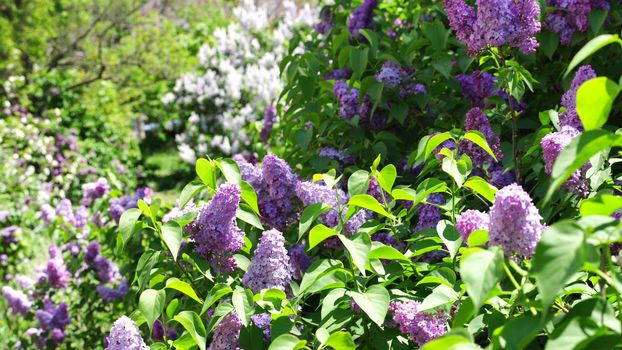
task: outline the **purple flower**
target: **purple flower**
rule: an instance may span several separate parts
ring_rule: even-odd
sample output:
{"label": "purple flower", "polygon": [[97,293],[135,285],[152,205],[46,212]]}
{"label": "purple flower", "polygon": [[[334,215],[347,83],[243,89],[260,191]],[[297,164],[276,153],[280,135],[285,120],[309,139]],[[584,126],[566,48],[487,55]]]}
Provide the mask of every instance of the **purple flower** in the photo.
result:
{"label": "purple flower", "polygon": [[323,77],[325,78],[323,79],[330,80],[342,80],[349,79],[352,73],[352,72],[348,67],[341,69],[336,69],[331,71]]}
{"label": "purple flower", "polygon": [[489,217],[487,213],[484,213],[477,210],[465,210],[461,215],[457,217],[455,227],[460,234],[464,242],[467,242],[468,238],[473,231],[480,230],[487,230],[489,223]]}
{"label": "purple flower", "polygon": [[332,15],[329,9],[327,8],[323,8],[320,14],[320,22],[314,25],[314,28],[318,34],[325,34],[332,29],[334,23],[332,19]]}
{"label": "purple flower", "polygon": [[100,255],[100,244],[96,241],[90,243],[89,244],[86,249],[85,254],[85,258],[88,263],[92,263],[95,259],[97,257]]}
{"label": "purple flower", "polygon": [[515,176],[513,171],[506,171],[500,163],[493,163],[487,170],[490,177],[492,183],[499,188],[502,188],[516,182]]}
{"label": "purple flower", "polygon": [[7,245],[10,244],[15,243],[19,243],[19,238],[15,237],[15,233],[20,230],[20,226],[12,225],[7,227],[0,230],[0,235],[3,239],[3,244]]}
{"label": "purple flower", "polygon": [[566,111],[560,114],[560,126],[570,126],[582,132],[584,128],[576,110],[576,95],[579,88],[583,83],[591,79],[596,78],[597,75],[590,65],[584,65],[579,68],[576,73],[569,89],[562,97],[561,105],[566,108]]}
{"label": "purple flower", "polygon": [[153,190],[148,187],[142,187],[137,189],[134,196],[128,196],[128,195],[116,198],[111,199],[109,203],[109,215],[118,223],[122,214],[128,209],[137,207],[137,202],[140,198],[149,204],[151,197],[153,194]]}
{"label": "purple flower", "polygon": [[394,87],[400,84],[402,80],[408,76],[407,72],[401,68],[398,64],[393,61],[386,61],[383,65],[380,71],[375,77],[377,81],[391,87]]}
{"label": "purple flower", "polygon": [[440,310],[433,314],[417,310],[422,305],[418,302],[412,301],[401,302],[397,301],[392,301],[389,306],[389,310],[393,315],[393,321],[398,325],[401,332],[409,335],[415,343],[421,347],[428,342],[437,338],[445,334],[448,330],[447,324],[449,317],[447,314]]}
{"label": "purple flower", "polygon": [[389,232],[384,231],[383,232],[379,232],[372,235],[371,239],[374,241],[380,242],[384,244],[392,247],[396,249],[396,250],[400,250],[404,249],[404,244],[388,233]]}
{"label": "purple flower", "polygon": [[284,246],[285,240],[281,232],[273,229],[263,233],[260,240],[251,262],[251,265],[244,275],[242,281],[245,287],[249,288],[256,293],[263,289],[276,288],[284,291],[288,288],[292,277],[290,269],[290,263],[288,254]]}
{"label": "purple flower", "polygon": [[122,316],[117,320],[115,321],[107,338],[107,343],[106,350],[148,350],[149,348],[145,343],[136,327],[134,322],[126,316]]}
{"label": "purple flower", "polygon": [[114,288],[110,288],[102,284],[96,287],[96,291],[103,300],[109,303],[117,299],[121,298],[127,294],[129,287],[127,279],[122,279],[118,286]]}
{"label": "purple flower", "polygon": [[575,32],[586,32],[589,25],[589,16],[592,10],[598,8],[607,9],[611,8],[606,0],[547,0],[547,6],[556,9],[548,14],[545,21],[545,27],[559,34],[563,45],[569,46],[572,42],[572,37]]}
{"label": "purple flower", "polygon": [[[494,133],[487,117],[481,109],[477,107],[467,111],[464,129],[468,131],[472,130],[479,131],[483,134],[489,146],[499,161],[503,159],[503,154],[501,150],[499,137]],[[494,159],[481,147],[469,140],[462,140],[460,143],[460,152],[466,154],[471,158],[473,164],[479,166],[493,163]]]}
{"label": "purple flower", "polygon": [[437,204],[439,205],[445,203],[445,197],[440,193],[433,193],[428,196],[426,201],[431,204],[420,204],[417,213],[418,221],[414,231],[419,231],[428,228],[436,228],[437,224],[442,218],[442,216],[440,208],[432,204]]}
{"label": "purple flower", "polygon": [[62,303],[57,306],[49,299],[46,298],[44,301],[44,305],[43,309],[37,310],[35,314],[41,326],[41,328],[47,331],[50,331],[54,329],[63,329],[72,322],[68,312],[68,306],[66,303]]}
{"label": "purple flower", "polygon": [[56,217],[56,214],[54,208],[48,204],[43,204],[40,209],[41,216],[42,220],[47,224],[45,225],[50,225],[51,221]]}
{"label": "purple flower", "polygon": [[82,203],[83,205],[88,206],[92,204],[95,199],[103,197],[109,193],[110,187],[106,178],[99,178],[97,181],[90,183],[83,184],[82,187],[83,194]]}
{"label": "purple flower", "polygon": [[520,0],[516,2],[512,0],[476,0],[477,10],[467,4],[462,0],[444,0],[443,3],[451,26],[454,30],[458,39],[467,46],[470,55],[475,56],[485,49],[488,45],[498,47],[505,45],[518,48],[525,54],[534,53],[538,46],[534,35],[540,31],[540,24],[539,20],[540,10],[538,3],[533,0]]}
{"label": "purple flower", "polygon": [[83,204],[76,209],[74,216],[74,226],[79,229],[85,228],[84,227],[89,220],[88,215],[89,215],[88,210]]}
{"label": "purple flower", "polygon": [[269,200],[261,201],[261,205],[260,209],[266,221],[274,228],[285,231],[298,220],[298,214],[291,199],[295,197],[295,189],[298,181],[297,177],[286,162],[272,153],[264,157],[262,170],[263,180],[265,187],[269,196]]}
{"label": "purple flower", "polygon": [[21,291],[16,290],[9,286],[3,286],[2,289],[2,293],[7,302],[8,306],[12,310],[13,314],[20,314],[25,315],[30,309],[32,305],[27,296]]}
{"label": "purple flower", "polygon": [[235,262],[231,254],[238,252],[244,244],[244,233],[237,226],[235,217],[240,201],[240,189],[238,185],[226,183],[220,186],[210,201],[203,206],[199,212],[197,219],[186,228],[196,243],[195,251],[208,260],[215,270],[221,273],[230,272],[234,270],[236,266]]}
{"label": "purple flower", "polygon": [[263,143],[267,144],[275,119],[276,115],[276,109],[274,105],[270,104],[266,109],[264,113],[263,127],[260,133],[260,138]]}
{"label": "purple flower", "polygon": [[525,192],[520,185],[513,184],[500,189],[496,194],[495,200],[489,214],[490,220],[488,229],[490,245],[498,245],[502,247],[506,255],[510,257],[523,257],[530,258],[534,251],[536,245],[546,227],[541,222],[542,218],[539,213],[528,193]]}
{"label": "purple flower", "polygon": [[[554,164],[561,151],[571,142],[573,138],[580,134],[580,132],[570,126],[564,126],[560,131],[549,134],[542,138],[540,142],[543,152],[543,156],[545,163],[545,173],[551,174],[553,169]],[[589,184],[586,175],[587,170],[591,167],[590,163],[588,162],[572,174],[569,179],[564,182],[563,187],[575,194],[584,198],[589,195]]]}
{"label": "purple flower", "polygon": [[405,99],[409,97],[418,95],[419,94],[427,94],[427,90],[425,86],[423,84],[415,83],[405,83],[400,86],[400,98]]}
{"label": "purple flower", "polygon": [[7,210],[0,210],[0,222],[1,222],[5,220],[10,216],[10,212]]}
{"label": "purple flower", "polygon": [[59,203],[56,210],[56,216],[59,216],[63,218],[63,222],[66,222],[71,224],[75,226],[75,219],[72,208],[72,204],[70,200],[68,199],[62,199]]}
{"label": "purple flower", "polygon": [[344,151],[340,151],[334,148],[330,147],[324,147],[320,149],[319,156],[326,157],[332,160],[338,161],[342,165],[348,165],[353,163],[356,159],[356,155],[352,155],[348,154]]}
{"label": "purple flower", "polygon": [[49,247],[49,259],[47,263],[47,267],[46,271],[48,280],[51,286],[58,288],[66,288],[71,275],[66,266],[64,262],[62,254],[60,250],[57,246],[53,245]]}
{"label": "purple flower", "polygon": [[241,321],[235,312],[233,311],[226,316],[225,316],[215,329],[211,342],[207,350],[239,350],[239,336],[242,325]]}
{"label": "purple flower", "polygon": [[339,116],[347,120],[351,120],[359,111],[359,93],[358,89],[354,88],[350,88],[346,82],[342,80],[339,80],[334,83],[333,88],[334,93],[337,97],[339,104]]}
{"label": "purple flower", "polygon": [[493,95],[494,89],[496,82],[496,78],[487,72],[483,72],[476,70],[469,74],[460,74],[456,75],[456,78],[460,84],[463,95],[469,101],[473,107],[479,107],[483,108],[485,105],[485,100],[489,97]]}
{"label": "purple flower", "polygon": [[312,259],[306,254],[305,250],[305,246],[302,244],[297,244],[288,249],[288,253],[290,264],[290,270],[292,274],[293,279],[300,280],[308,268],[312,263]]}
{"label": "purple flower", "polygon": [[377,181],[374,177],[369,178],[369,183],[367,193],[368,194],[375,198],[379,203],[390,202],[391,200],[390,194],[388,193],[383,189],[382,189]]}
{"label": "purple flower", "polygon": [[93,260],[93,266],[96,272],[97,272],[98,278],[101,282],[105,283],[109,283],[114,282],[120,278],[120,275],[117,266],[111,261],[100,255]]}
{"label": "purple flower", "polygon": [[178,205],[178,204],[162,217],[162,222],[165,223],[169,221],[183,216],[191,212],[197,210],[196,205],[193,200],[190,200],[190,201],[186,203],[184,207],[180,209]]}
{"label": "purple flower", "polygon": [[359,40],[363,40],[364,36],[360,32],[360,30],[365,29],[373,29],[374,25],[373,20],[373,10],[377,7],[378,3],[377,0],[364,0],[362,4],[352,12],[349,18],[347,26],[350,33],[353,37]]}
{"label": "purple flower", "polygon": [[251,316],[251,319],[254,325],[261,329],[264,335],[264,339],[270,341],[271,339],[271,326],[272,318],[269,313],[260,313],[262,314],[258,314]]}

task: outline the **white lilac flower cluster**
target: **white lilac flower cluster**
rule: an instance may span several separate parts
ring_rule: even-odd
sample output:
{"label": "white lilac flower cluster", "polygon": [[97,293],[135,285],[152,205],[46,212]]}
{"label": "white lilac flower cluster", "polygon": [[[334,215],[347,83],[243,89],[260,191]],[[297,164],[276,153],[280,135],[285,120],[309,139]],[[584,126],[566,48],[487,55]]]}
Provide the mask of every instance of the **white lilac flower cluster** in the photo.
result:
{"label": "white lilac flower cluster", "polygon": [[277,16],[271,17],[272,13],[267,8],[255,5],[254,0],[244,0],[233,12],[234,19],[228,26],[214,31],[212,40],[201,47],[198,53],[199,66],[197,70],[183,74],[176,82],[172,92],[164,96],[162,100],[167,105],[176,104],[186,116],[184,131],[176,136],[180,158],[189,163],[194,163],[197,157],[209,152],[229,155],[248,149],[251,139],[248,127],[261,117],[265,110],[277,97],[283,86],[280,76],[278,64],[287,51],[287,43],[299,27],[312,25],[318,16],[318,11],[306,5],[298,9],[293,1],[284,1]]}

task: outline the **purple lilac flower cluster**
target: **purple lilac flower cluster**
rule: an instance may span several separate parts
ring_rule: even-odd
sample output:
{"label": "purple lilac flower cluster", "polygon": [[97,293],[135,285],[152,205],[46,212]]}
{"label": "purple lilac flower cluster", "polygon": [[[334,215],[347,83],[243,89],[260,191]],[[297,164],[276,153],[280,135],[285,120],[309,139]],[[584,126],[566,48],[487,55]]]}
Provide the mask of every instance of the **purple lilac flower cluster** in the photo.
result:
{"label": "purple lilac flower cluster", "polygon": [[489,215],[480,211],[476,210],[465,210],[461,215],[456,218],[456,222],[455,227],[457,231],[458,231],[464,242],[467,242],[469,237],[471,233],[477,230],[487,230],[489,225]]}
{"label": "purple lilac flower cluster", "polygon": [[238,185],[226,183],[220,186],[214,195],[212,199],[201,208],[198,214],[197,219],[187,226],[186,229],[193,239],[196,244],[195,251],[208,260],[214,269],[220,273],[232,272],[236,267],[235,261],[231,254],[238,252],[244,244],[244,232],[239,229],[236,222],[236,212],[238,208],[240,200],[240,189]]}
{"label": "purple lilac flower cluster", "polygon": [[101,255],[100,250],[100,246],[98,242],[91,242],[87,247],[84,256],[86,264],[94,270],[101,284],[96,287],[97,292],[104,301],[108,302],[112,302],[117,299],[121,298],[128,292],[129,288],[128,282],[126,279],[122,279],[117,287],[110,287],[106,284],[115,284],[121,277],[117,267],[113,262]]}
{"label": "purple lilac flower cluster", "polygon": [[335,69],[328,73],[324,76],[324,79],[329,80],[344,80],[349,79],[352,73],[352,72],[349,68],[345,67],[346,68],[339,69]]}
{"label": "purple lilac flower cluster", "polygon": [[492,207],[490,211],[489,226],[489,245],[500,245],[507,256],[518,258],[524,257],[529,258],[532,256],[536,246],[546,226],[541,223],[542,218],[539,213],[528,193],[527,194],[519,184],[513,184],[500,189],[497,193]]}
{"label": "purple lilac flower cluster", "polygon": [[359,90],[355,88],[350,88],[347,83],[343,80],[337,80],[333,86],[333,90],[338,100],[339,104],[339,116],[347,120],[351,120],[356,114],[361,114],[359,104]]}
{"label": "purple lilac flower cluster", "polygon": [[[557,132],[551,133],[542,138],[540,143],[543,151],[543,158],[545,162],[545,173],[551,174],[553,169],[554,164],[562,150],[571,142],[574,137],[578,136],[580,132],[570,126],[563,126],[561,130]],[[586,175],[587,170],[591,167],[590,163],[588,162],[572,174],[569,179],[564,182],[563,187],[575,194],[584,198],[589,195],[589,184]]]}
{"label": "purple lilac flower cluster", "polygon": [[244,275],[242,281],[245,287],[249,288],[256,293],[263,289],[276,288],[284,291],[289,288],[289,283],[292,277],[291,273],[289,257],[285,248],[285,239],[280,231],[273,229],[268,231],[263,232],[258,245],[251,262],[251,265]]}
{"label": "purple lilac flower cluster", "polygon": [[254,325],[261,329],[265,340],[270,341],[271,339],[271,326],[272,318],[269,313],[260,313],[262,314],[258,314],[251,316],[251,319]]}
{"label": "purple lilac flower cluster", "polygon": [[177,203],[175,207],[174,207],[162,217],[162,223],[165,223],[169,221],[183,216],[193,211],[197,210],[196,205],[193,200],[190,200],[189,202],[185,204],[183,208],[179,209],[179,203]]}
{"label": "purple lilac flower cluster", "polygon": [[[37,346],[42,347],[51,339],[54,343],[59,344],[63,342],[65,337],[65,327],[71,323],[71,318],[68,312],[68,306],[66,303],[62,303],[57,306],[49,299],[45,299],[43,308],[36,311],[35,315],[39,322],[41,329],[36,332],[41,336],[37,340]],[[44,332],[48,335],[47,336],[43,334]]]}
{"label": "purple lilac flower cluster", "polygon": [[419,94],[424,94],[428,92],[424,85],[412,82],[412,78],[408,78],[415,73],[414,68],[403,68],[395,62],[389,60],[384,63],[379,73],[374,77],[377,81],[382,83],[389,87],[400,87],[400,97],[404,99]]}
{"label": "purple lilac flower cluster", "polygon": [[573,34],[577,32],[586,32],[589,27],[589,16],[593,9],[604,9],[609,10],[609,3],[605,0],[547,0],[547,6],[556,9],[548,14],[544,23],[546,28],[559,34],[562,45],[571,45]]}
{"label": "purple lilac flower cluster", "polygon": [[455,32],[458,39],[467,46],[468,52],[471,56],[475,56],[488,46],[499,47],[505,45],[518,48],[525,54],[533,53],[539,45],[535,37],[541,28],[539,19],[540,13],[539,4],[534,0],[476,0],[476,9],[461,0],[444,0],[443,4],[449,20],[450,25]]}
{"label": "purple lilac flower cluster", "polygon": [[373,18],[374,20],[374,15],[373,11],[378,5],[378,0],[364,0],[362,4],[352,12],[349,18],[347,25],[349,31],[352,37],[356,38],[358,40],[363,40],[364,36],[359,32],[363,29],[373,29],[374,25]]}
{"label": "purple lilac flower cluster", "polygon": [[332,147],[324,147],[320,149],[319,156],[326,157],[332,160],[339,162],[341,166],[352,164],[356,159],[356,154],[348,154],[344,151],[338,150]]}
{"label": "purple lilac flower cluster", "polygon": [[331,12],[328,8],[323,8],[320,14],[320,21],[314,25],[314,28],[318,34],[325,34],[329,32],[332,28],[334,25]]}
{"label": "purple lilac flower cluster", "polygon": [[9,286],[2,286],[2,293],[7,302],[8,306],[14,314],[20,314],[25,315],[29,311],[32,306],[32,302],[29,300],[27,295],[21,291],[16,290]]}
{"label": "purple lilac flower cluster", "polygon": [[596,73],[590,65],[584,65],[579,68],[575,74],[569,89],[562,97],[561,103],[566,109],[566,111],[560,114],[560,125],[565,126],[570,126],[583,133],[584,128],[576,110],[576,95],[579,88],[583,83],[591,79],[596,78]]}
{"label": "purple lilac flower cluster", "polygon": [[166,333],[166,337],[168,339],[173,340],[177,339],[177,332],[174,327],[167,326],[166,328],[166,332],[162,323],[160,320],[156,320],[154,323],[153,327],[152,336],[154,340],[160,341],[164,340],[164,334]]}
{"label": "purple lilac flower cluster", "polygon": [[207,350],[239,350],[240,348],[239,340],[242,323],[235,311],[233,311],[226,316],[225,316],[215,329],[211,342]]}
{"label": "purple lilac flower cluster", "polygon": [[263,143],[267,144],[274,122],[279,120],[274,120],[277,118],[276,111],[276,107],[271,103],[266,109],[264,113],[263,123],[263,127],[260,133],[260,138]]}
{"label": "purple lilac flower cluster", "polygon": [[313,261],[306,253],[304,244],[296,244],[288,249],[288,253],[290,265],[290,269],[291,273],[293,279],[300,280]]}
{"label": "purple lilac flower cluster", "polygon": [[478,107],[483,108],[485,105],[485,100],[493,95],[496,82],[496,78],[487,72],[483,72],[476,70],[469,74],[459,74],[455,76],[461,87],[462,92],[465,98],[470,102],[473,107]]}
{"label": "purple lilac flower cluster", "polygon": [[63,258],[62,253],[58,247],[53,245],[48,248],[49,255],[49,259],[47,263],[46,269],[46,273],[47,279],[50,285],[55,288],[66,288],[71,277],[71,275],[66,266]]}
{"label": "purple lilac flower cluster", "polygon": [[241,157],[234,157],[240,168],[242,179],[248,182],[254,189],[257,194],[258,204],[260,210],[262,222],[280,231],[285,231],[297,221],[299,213],[295,207],[294,199],[295,197],[295,188],[298,181],[297,177],[286,162],[273,154],[270,154],[264,157],[262,167],[260,168],[246,161]]}
{"label": "purple lilac flower cluster", "polygon": [[445,334],[448,330],[447,324],[449,317],[444,311],[438,311],[434,314],[417,310],[422,305],[418,302],[412,301],[398,302],[400,301],[391,301],[389,309],[393,316],[393,321],[398,325],[401,332],[409,335],[415,343],[421,347],[428,342],[437,338]]}
{"label": "purple lilac flower cluster", "polygon": [[149,204],[154,191],[148,187],[142,187],[137,189],[135,195],[131,196],[128,195],[116,198],[111,199],[109,203],[109,215],[118,223],[122,214],[127,210],[133,208],[137,208],[137,202],[140,198]]}
{"label": "purple lilac flower cluster", "polygon": [[114,322],[109,335],[104,341],[105,350],[148,350],[149,348],[145,343],[140,334],[134,322],[126,316],[122,316]]}
{"label": "purple lilac flower cluster", "polygon": [[92,204],[95,199],[100,198],[108,194],[110,190],[110,186],[106,178],[100,178],[94,182],[82,185],[82,189],[83,195],[82,203],[84,206],[88,206]]}
{"label": "purple lilac flower cluster", "polygon": [[445,203],[445,197],[440,193],[433,193],[428,196],[426,200],[429,204],[420,204],[417,211],[418,221],[414,231],[422,230],[428,228],[436,228],[437,224],[442,218],[442,214],[440,208],[435,205],[440,205]]}

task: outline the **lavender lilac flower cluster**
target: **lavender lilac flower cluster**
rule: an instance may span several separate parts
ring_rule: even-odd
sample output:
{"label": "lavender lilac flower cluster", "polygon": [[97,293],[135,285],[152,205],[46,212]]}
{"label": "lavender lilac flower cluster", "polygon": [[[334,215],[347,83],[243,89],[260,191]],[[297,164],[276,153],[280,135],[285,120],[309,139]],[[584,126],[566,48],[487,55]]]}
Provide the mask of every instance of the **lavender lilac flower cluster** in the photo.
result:
{"label": "lavender lilac flower cluster", "polygon": [[520,49],[525,54],[533,53],[539,45],[534,35],[540,32],[541,26],[539,19],[540,15],[540,7],[536,0],[522,0],[518,1],[508,0],[476,0],[476,8],[467,4],[462,0],[444,0],[443,4],[449,20],[450,25],[456,33],[456,37],[467,46],[469,55],[476,56],[488,46],[499,47],[506,45]]}

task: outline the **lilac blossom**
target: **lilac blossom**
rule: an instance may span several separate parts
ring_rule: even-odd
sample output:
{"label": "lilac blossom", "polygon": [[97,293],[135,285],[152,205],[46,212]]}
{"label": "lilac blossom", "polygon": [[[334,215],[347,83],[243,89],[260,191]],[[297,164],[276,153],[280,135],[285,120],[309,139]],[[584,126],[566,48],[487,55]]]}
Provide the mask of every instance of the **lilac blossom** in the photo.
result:
{"label": "lilac blossom", "polygon": [[43,309],[40,309],[35,312],[35,315],[39,322],[42,329],[47,331],[51,331],[55,329],[59,329],[64,330],[65,327],[71,323],[71,318],[68,312],[68,306],[66,303],[62,303],[57,306],[49,299],[46,298],[44,301],[44,305]]}
{"label": "lilac blossom", "polygon": [[437,338],[445,334],[448,330],[448,326],[449,316],[444,312],[440,310],[434,313],[429,313],[419,310],[421,303],[413,301],[407,301],[403,302],[395,301],[390,302],[389,310],[393,316],[393,321],[398,325],[401,332],[409,335],[414,342],[420,347],[428,342]]}
{"label": "lilac blossom", "polygon": [[378,5],[378,0],[364,0],[363,3],[352,12],[349,18],[347,26],[350,33],[353,37],[359,40],[363,40],[364,36],[359,32],[363,29],[373,29],[374,25],[373,21],[374,15],[373,11]]}
{"label": "lilac blossom", "polygon": [[332,28],[334,25],[331,12],[328,8],[325,8],[321,11],[320,16],[320,22],[319,22],[314,25],[314,28],[318,34],[325,34],[329,32]]}
{"label": "lilac blossom", "polygon": [[[487,117],[481,109],[476,107],[467,112],[464,127],[464,131],[478,131],[482,133],[498,161],[502,160],[503,156],[501,150],[499,137],[494,133]],[[461,153],[467,154],[474,165],[481,166],[484,164],[490,164],[495,161],[489,153],[478,145],[471,141],[465,139],[460,142],[460,149]]]}
{"label": "lilac blossom", "polygon": [[455,229],[458,231],[464,242],[468,242],[468,237],[472,234],[471,233],[477,230],[488,230],[489,218],[488,214],[477,210],[466,210],[460,215],[456,219]]}
{"label": "lilac blossom", "polygon": [[267,145],[272,128],[276,118],[276,109],[274,105],[270,104],[266,109],[264,113],[263,127],[260,133],[260,138],[263,143]]}
{"label": "lilac blossom", "polygon": [[358,89],[354,88],[350,88],[346,82],[342,80],[337,80],[333,86],[333,90],[338,100],[339,104],[339,116],[347,120],[351,120],[359,111],[359,93]]}
{"label": "lilac blossom", "polygon": [[264,339],[270,341],[271,339],[271,326],[272,318],[269,313],[263,313],[259,314],[251,315],[251,319],[254,325],[261,329],[263,333],[264,337]]}
{"label": "lilac blossom", "polygon": [[115,321],[105,342],[105,350],[148,350],[149,348],[145,343],[140,334],[133,320],[132,320],[126,316],[122,316]]}
{"label": "lilac blossom", "polygon": [[533,254],[536,245],[540,239],[542,234],[546,227],[541,222],[542,218],[539,213],[528,193],[526,193],[520,185],[513,184],[500,189],[496,194],[495,199],[489,215],[490,219],[488,228],[489,234],[489,244],[501,246],[508,257],[520,257],[530,258]]}
{"label": "lilac blossom", "polygon": [[118,286],[111,288],[103,284],[96,287],[96,290],[99,296],[106,302],[110,303],[117,299],[121,298],[127,294],[129,287],[127,279],[122,279]]}
{"label": "lilac blossom", "polygon": [[220,186],[214,195],[212,199],[201,208],[196,220],[185,228],[194,240],[196,244],[195,251],[208,260],[217,272],[223,273],[233,271],[236,266],[235,261],[231,255],[239,251],[244,244],[244,232],[237,227],[236,218],[236,212],[238,208],[240,200],[240,189],[238,185],[226,183]]}
{"label": "lilac blossom", "polygon": [[[551,133],[542,138],[540,142],[543,152],[543,158],[545,162],[545,173],[550,174],[552,173],[554,164],[562,150],[571,142],[574,137],[578,136],[580,132],[570,126],[563,126],[561,130],[557,132]],[[572,173],[570,177],[564,182],[563,187],[575,194],[584,198],[589,195],[589,184],[586,175],[587,170],[591,167],[590,163],[588,162],[579,169]]]}
{"label": "lilac blossom", "polygon": [[288,253],[290,264],[290,269],[293,279],[300,280],[313,261],[306,253],[304,244],[297,244],[288,249]]}
{"label": "lilac blossom", "polygon": [[47,263],[46,273],[48,281],[50,285],[56,288],[66,288],[71,275],[66,266],[60,249],[57,246],[53,245],[48,248],[49,255],[49,259]]}
{"label": "lilac blossom", "polygon": [[599,8],[609,10],[610,6],[606,0],[547,0],[547,6],[555,9],[552,12],[548,13],[544,22],[545,27],[560,35],[561,45],[571,46],[573,34],[577,32],[586,32],[589,27],[589,16],[592,10]]}
{"label": "lilac blossom", "polygon": [[463,95],[469,101],[473,107],[479,107],[483,108],[485,105],[485,100],[489,97],[493,95],[494,89],[496,82],[496,78],[489,73],[476,70],[469,74],[460,74],[456,75],[456,78],[460,84]]}
{"label": "lilac blossom", "polygon": [[349,68],[345,67],[346,68],[339,69],[335,69],[331,71],[324,76],[324,79],[329,80],[344,80],[349,79],[352,73],[352,72]]}
{"label": "lilac blossom", "polygon": [[131,196],[128,195],[116,198],[111,199],[109,203],[109,213],[111,217],[118,223],[122,214],[127,210],[133,208],[137,208],[137,201],[140,199],[144,200],[145,202],[149,204],[154,191],[148,187],[139,187],[136,191],[135,195]]}
{"label": "lilac blossom", "polygon": [[591,79],[596,78],[597,75],[590,65],[584,65],[578,69],[573,79],[569,89],[562,97],[561,103],[566,109],[566,111],[560,114],[560,126],[570,126],[582,132],[584,129],[583,125],[576,110],[576,95],[579,88],[583,83]]}
{"label": "lilac blossom", "polygon": [[398,64],[393,61],[386,61],[383,65],[379,73],[375,77],[376,81],[377,81],[391,87],[394,87],[400,84],[408,75],[406,71],[401,68]]}
{"label": "lilac blossom", "polygon": [[273,229],[263,233],[260,240],[251,262],[251,265],[244,275],[242,281],[245,287],[249,288],[256,293],[263,289],[276,288],[284,291],[289,287],[289,283],[292,278],[289,257],[284,246],[285,240],[281,232]]}
{"label": "lilac blossom", "polygon": [[239,341],[240,331],[242,327],[242,322],[234,311],[225,316],[215,329],[211,342],[207,350],[239,350],[240,346]]}
{"label": "lilac blossom", "polygon": [[9,286],[2,286],[2,293],[7,302],[8,306],[14,314],[20,314],[25,315],[29,311],[32,306],[32,302],[28,298],[22,291],[16,290]]}
{"label": "lilac blossom", "polygon": [[440,193],[432,193],[427,197],[426,202],[431,204],[420,204],[417,211],[418,220],[414,231],[419,231],[428,228],[436,228],[437,224],[442,218],[442,214],[440,209],[437,205],[444,204],[445,200],[444,196]]}
{"label": "lilac blossom", "polygon": [[82,190],[83,194],[82,203],[83,205],[88,206],[92,204],[95,199],[100,198],[108,194],[110,190],[110,186],[106,178],[101,178],[91,183],[87,183],[82,185]]}

